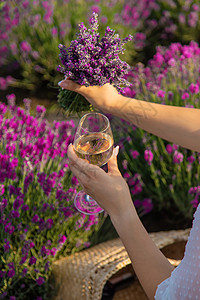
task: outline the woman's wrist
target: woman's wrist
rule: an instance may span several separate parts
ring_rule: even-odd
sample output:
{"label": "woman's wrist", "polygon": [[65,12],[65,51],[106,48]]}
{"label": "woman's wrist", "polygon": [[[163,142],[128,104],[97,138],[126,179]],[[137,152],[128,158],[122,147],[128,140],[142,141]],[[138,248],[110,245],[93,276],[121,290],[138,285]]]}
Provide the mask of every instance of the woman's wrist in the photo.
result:
{"label": "woman's wrist", "polygon": [[129,224],[133,222],[137,222],[139,219],[138,215],[133,204],[131,204],[130,207],[122,209],[120,212],[116,213],[114,213],[110,214],[110,218],[113,225],[117,231],[123,230],[124,225],[126,228],[127,224]]}

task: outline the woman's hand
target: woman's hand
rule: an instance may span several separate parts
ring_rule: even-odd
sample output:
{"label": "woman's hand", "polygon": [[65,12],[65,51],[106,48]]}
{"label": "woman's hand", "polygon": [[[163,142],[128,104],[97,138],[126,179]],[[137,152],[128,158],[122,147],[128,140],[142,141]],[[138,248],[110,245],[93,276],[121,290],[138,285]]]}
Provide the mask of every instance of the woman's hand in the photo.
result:
{"label": "woman's hand", "polygon": [[66,79],[59,82],[59,86],[65,89],[69,90],[74,91],[81,94],[83,96],[95,107],[105,112],[110,112],[110,108],[114,107],[117,105],[118,99],[120,96],[116,88],[109,84],[106,84],[102,86],[93,86],[85,87],[83,84],[82,86],[68,79]]}
{"label": "woman's hand", "polygon": [[130,211],[135,211],[127,183],[122,177],[117,165],[117,158],[118,148],[116,147],[113,152],[113,156],[111,158],[108,163],[108,173],[99,167],[88,163],[89,161],[78,158],[74,151],[73,147],[71,144],[68,149],[69,166],[73,173],[77,178],[86,193],[96,200],[99,204],[109,215],[115,219],[122,216],[130,213]]}

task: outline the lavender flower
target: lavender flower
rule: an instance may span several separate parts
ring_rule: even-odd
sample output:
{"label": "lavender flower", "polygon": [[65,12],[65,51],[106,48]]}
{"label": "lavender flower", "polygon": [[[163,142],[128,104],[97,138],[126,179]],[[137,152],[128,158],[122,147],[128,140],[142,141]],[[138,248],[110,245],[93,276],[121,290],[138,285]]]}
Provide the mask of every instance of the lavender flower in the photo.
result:
{"label": "lavender flower", "polygon": [[13,278],[15,275],[15,271],[12,267],[12,269],[9,269],[8,273],[8,277],[11,278]]}
{"label": "lavender flower", "polygon": [[180,164],[183,160],[183,154],[182,153],[177,151],[178,150],[175,150],[173,159],[174,163]]}
{"label": "lavender flower", "polygon": [[143,209],[144,207],[144,212],[145,214],[151,212],[153,208],[153,204],[151,199],[149,198],[145,198],[142,203]]}
{"label": "lavender flower", "polygon": [[45,280],[43,277],[39,276],[39,277],[36,281],[39,286],[43,284],[44,284]]}
{"label": "lavender flower", "polygon": [[30,256],[29,264],[32,265],[36,263],[37,259],[33,256],[31,258]]}
{"label": "lavender flower", "polygon": [[[146,56],[157,46],[157,42],[159,39],[160,45],[168,43],[174,40],[186,43],[192,40],[198,40],[199,32],[199,5],[197,5],[195,0],[185,1],[185,5],[178,5],[173,1],[166,1],[163,7],[163,0],[150,0],[152,1],[141,0],[139,4],[137,0],[126,0],[120,15],[118,15],[117,22],[122,24],[135,31],[147,35],[146,41],[140,41],[138,46],[137,37],[134,41],[136,50],[138,48],[144,50]],[[192,28],[190,37],[187,36],[188,26]],[[144,57],[138,53],[141,58],[144,59]]]}
{"label": "lavender flower", "polygon": [[[124,74],[127,74],[130,67],[127,63],[122,61],[119,57],[120,54],[124,53],[124,45],[133,38],[131,35],[121,40],[118,35],[109,27],[106,28],[104,36],[100,39],[100,36],[98,32],[98,15],[94,12],[90,21],[91,26],[88,30],[83,23],[79,24],[79,33],[77,33],[77,39],[72,41],[70,47],[66,48],[67,47],[61,44],[59,45],[60,53],[59,57],[63,66],[59,65],[57,70],[63,73],[66,77],[70,77],[70,79],[82,85],[89,86],[97,85],[101,86],[107,83],[109,83],[116,87],[120,93],[122,90],[122,86],[130,86],[129,82],[123,78]],[[70,99],[70,94],[65,91],[66,103],[65,106],[64,100],[58,99],[61,106],[67,109],[70,103],[66,102]]]}
{"label": "lavender flower", "polygon": [[147,161],[149,165],[150,165],[153,159],[153,154],[151,150],[145,150],[144,155],[145,160]]}
{"label": "lavender flower", "polygon": [[[35,283],[42,285],[50,275],[52,262],[65,251],[65,254],[83,249],[84,243],[79,249],[75,249],[76,241],[81,238],[86,243],[89,236],[101,218],[98,216],[95,220],[83,217],[74,207],[73,200],[78,184],[77,179],[73,177],[68,167],[67,152],[69,143],[73,141],[73,133],[74,125],[73,121],[57,122],[51,126],[43,117],[45,109],[37,106],[36,117],[30,116],[28,106],[24,110],[15,106],[15,95],[8,95],[9,106],[0,103],[0,135],[1,139],[0,150],[0,220],[2,240],[0,244],[0,254],[3,258],[1,265],[1,276],[7,285],[6,291],[9,296],[25,295],[23,299],[35,297],[33,288]],[[74,233],[73,238],[67,239],[63,233],[68,234],[69,224]],[[27,282],[30,283],[30,294],[25,294],[22,289],[26,292],[26,287],[20,287]],[[11,287],[15,285],[16,280],[21,282],[15,294],[15,290]],[[78,219],[82,225],[80,229],[76,231],[76,223]],[[7,151],[12,148],[13,152]],[[33,275],[35,269],[37,274]],[[48,241],[51,235],[51,242]],[[14,261],[15,265],[9,262]],[[0,288],[0,293],[4,292]]]}

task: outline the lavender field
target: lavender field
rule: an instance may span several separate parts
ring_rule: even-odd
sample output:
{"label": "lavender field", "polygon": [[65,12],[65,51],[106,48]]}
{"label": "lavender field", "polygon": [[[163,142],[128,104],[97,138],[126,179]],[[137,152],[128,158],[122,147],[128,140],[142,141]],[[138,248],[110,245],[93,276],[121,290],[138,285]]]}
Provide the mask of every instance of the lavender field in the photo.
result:
{"label": "lavender field", "polygon": [[[78,24],[82,22],[89,28],[93,11],[98,15],[99,25],[98,31],[101,37],[106,33],[108,37],[107,42],[110,59],[117,59],[112,70],[110,64],[103,75],[101,67],[108,63],[98,58],[98,66],[91,63],[89,78],[96,78],[95,84],[101,85],[105,83],[107,73],[122,94],[129,97],[162,104],[200,108],[200,6],[198,0],[143,0],[139,1],[117,0],[106,1],[94,0],[51,0],[47,1],[37,0],[0,0],[1,25],[0,30],[0,213],[0,299],[19,300],[25,299],[42,300],[50,299],[56,292],[53,285],[52,270],[53,262],[61,257],[75,253],[102,241],[116,236],[106,213],[90,216],[79,213],[73,205],[74,194],[82,188],[69,169],[67,155],[68,145],[73,141],[77,122],[81,114],[91,108],[86,101],[74,108],[72,115],[66,115],[58,102],[58,95],[62,92],[58,86],[58,82],[63,79],[59,56],[61,49],[69,48],[72,41],[77,39]],[[121,146],[118,158],[120,171],[129,185],[133,201],[141,218],[153,215],[159,216],[173,228],[182,228],[183,224],[190,224],[195,209],[199,203],[200,153],[193,152],[154,136],[132,125],[128,122],[109,115],[116,145]],[[119,36],[124,42],[124,53],[118,48]],[[85,84],[87,76],[81,74],[79,83]],[[92,48],[96,41],[92,40],[86,46]],[[105,54],[103,46],[98,53]],[[115,41],[115,51],[111,40]],[[49,122],[46,115],[51,114]],[[76,49],[72,47],[73,55]]]}

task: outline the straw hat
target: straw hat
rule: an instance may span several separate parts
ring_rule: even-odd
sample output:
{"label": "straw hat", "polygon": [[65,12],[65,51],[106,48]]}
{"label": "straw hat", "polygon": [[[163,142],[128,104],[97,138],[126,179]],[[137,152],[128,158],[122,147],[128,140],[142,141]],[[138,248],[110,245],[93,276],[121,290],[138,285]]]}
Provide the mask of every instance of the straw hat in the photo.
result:
{"label": "straw hat", "polygon": [[[62,258],[54,263],[53,269],[53,273],[56,285],[58,289],[58,293],[54,300],[101,300],[103,288],[108,280],[115,274],[121,270],[125,270],[127,266],[131,268],[134,275],[134,272],[131,266],[131,262],[125,249],[120,239],[119,238],[102,243],[88,249],[67,257]],[[150,236],[157,246],[158,248],[162,249],[167,246],[172,245],[178,242],[184,242],[184,247],[189,235],[190,229],[184,230],[165,231],[154,233],[150,233]],[[142,300],[147,298],[142,288],[137,279],[129,287],[117,292],[112,300],[124,300],[135,299]],[[174,259],[170,256],[170,262],[176,266],[180,263],[180,260]]]}

